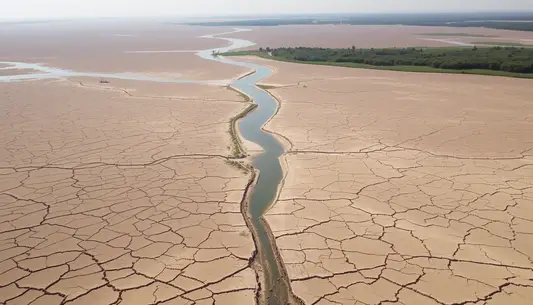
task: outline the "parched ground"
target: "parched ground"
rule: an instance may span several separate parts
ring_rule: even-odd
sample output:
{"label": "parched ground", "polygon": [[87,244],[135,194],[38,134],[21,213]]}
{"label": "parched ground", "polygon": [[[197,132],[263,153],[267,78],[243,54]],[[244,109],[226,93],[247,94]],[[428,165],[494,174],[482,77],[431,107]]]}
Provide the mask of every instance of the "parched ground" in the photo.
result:
{"label": "parched ground", "polygon": [[529,95],[531,81],[519,79],[457,75],[419,74],[301,65],[254,59],[249,60],[271,65],[277,73],[264,83],[286,86],[269,90],[282,101],[279,112],[266,128],[287,138],[289,151],[283,158],[286,176],[277,202],[267,215],[295,294],[307,304],[458,304],[481,305],[530,304],[533,297],[533,161],[533,103]]}
{"label": "parched ground", "polygon": [[230,119],[248,106],[238,94],[223,87],[124,82],[101,85],[94,79],[0,83],[0,262],[0,304],[254,304],[258,287],[256,273],[251,266],[255,251],[254,244],[241,212],[241,203],[251,174],[229,164],[231,141],[228,132]]}
{"label": "parched ground", "polygon": [[32,69],[2,69],[1,65],[0,67],[0,76],[11,76],[16,75],[29,74],[38,73],[40,72]]}
{"label": "parched ground", "polygon": [[[453,46],[452,44],[441,41],[426,40],[423,38],[432,38],[444,40],[454,40],[467,43],[478,42],[510,42],[528,44],[533,44],[533,36],[532,32],[489,29],[485,28],[443,27],[388,25],[287,25],[281,26],[253,27],[253,31],[231,34],[232,37],[248,39],[258,43],[252,49],[271,47],[271,48],[304,46],[309,47],[342,48],[350,48],[353,44],[360,48],[409,47],[424,47]],[[433,34],[436,33],[459,33],[494,37],[434,36],[421,34]]]}
{"label": "parched ground", "polygon": [[[0,56],[0,61],[15,61],[44,64],[48,66],[82,72],[109,73],[140,73],[166,78],[203,80],[230,79],[247,72],[244,68],[202,59],[196,55],[195,51],[228,46],[227,41],[217,39],[199,38],[200,36],[231,31],[233,28],[201,27],[193,27],[161,22],[101,20],[97,22],[72,21],[30,24],[2,24]],[[177,53],[130,53],[136,51],[181,51]]]}

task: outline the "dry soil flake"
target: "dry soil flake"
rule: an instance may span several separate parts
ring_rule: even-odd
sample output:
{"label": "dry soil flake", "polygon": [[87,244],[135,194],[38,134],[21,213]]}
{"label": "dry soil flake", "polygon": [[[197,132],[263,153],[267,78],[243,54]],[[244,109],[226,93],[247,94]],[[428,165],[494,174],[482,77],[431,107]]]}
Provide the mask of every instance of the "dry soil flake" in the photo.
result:
{"label": "dry soil flake", "polygon": [[501,78],[402,73],[301,65],[257,60],[275,67],[277,73],[267,82],[285,86],[270,91],[281,100],[281,110],[266,128],[284,135],[290,142],[290,150],[283,158],[285,178],[278,200],[266,217],[274,235],[295,294],[307,304],[439,304],[492,305],[531,304],[533,299],[533,151],[531,116],[533,104],[528,94],[531,85],[529,81]]}
{"label": "dry soil flake", "polygon": [[[65,82],[33,82],[2,85],[1,111],[3,128],[0,177],[0,304],[91,304],[254,304],[258,288],[256,272],[250,267],[256,250],[241,211],[241,203],[251,174],[228,164],[230,139],[227,132],[231,117],[246,107],[236,94],[224,88],[207,88],[206,96],[218,90],[221,96],[227,95],[228,101],[182,97],[136,97],[111,88],[86,88]],[[174,94],[179,94],[181,86],[174,88]]]}

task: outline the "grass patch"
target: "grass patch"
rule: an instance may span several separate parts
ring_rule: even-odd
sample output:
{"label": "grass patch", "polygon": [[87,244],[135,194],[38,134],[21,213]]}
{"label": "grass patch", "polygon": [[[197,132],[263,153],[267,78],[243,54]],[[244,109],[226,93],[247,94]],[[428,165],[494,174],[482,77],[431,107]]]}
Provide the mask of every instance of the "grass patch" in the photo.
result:
{"label": "grass patch", "polygon": [[230,134],[232,144],[230,148],[231,156],[237,158],[243,158],[247,156],[244,150],[238,137],[236,128],[237,126],[237,121],[245,116],[257,107],[257,104],[250,104],[245,110],[236,116],[231,119],[228,133]]}
{"label": "grass patch", "polygon": [[227,56],[249,56],[253,55],[263,57],[269,57],[268,54],[266,54],[257,50],[246,50],[242,51],[235,51],[223,53],[220,55]]}
{"label": "grass patch", "polygon": [[251,169],[250,167],[245,165],[245,164],[235,160],[225,160],[225,163],[232,167],[233,167],[239,170],[245,174],[248,174]]}
{"label": "grass patch", "polygon": [[504,46],[525,47],[533,47],[533,45],[529,45],[515,42],[499,42],[495,41],[493,42],[472,42],[471,44],[485,45]]}
{"label": "grass patch", "polygon": [[246,115],[257,107],[257,104],[253,104],[251,98],[247,95],[240,91],[230,86],[226,86],[227,89],[236,92],[240,96],[241,96],[245,103],[250,103],[250,105],[239,114],[230,120],[230,126],[228,132],[230,135],[231,141],[231,145],[229,148],[231,156],[237,158],[242,158],[246,157],[246,153],[242,147],[241,143],[237,134],[237,130],[236,129],[238,120],[246,116]]}
{"label": "grass patch", "polygon": [[479,34],[459,33],[421,33],[423,34],[418,34],[416,35],[425,36],[434,36],[453,37],[498,37],[500,36],[486,35]]}
{"label": "grass patch", "polygon": [[277,86],[265,85],[257,85],[257,87],[258,87],[265,90],[274,89],[278,88]]}

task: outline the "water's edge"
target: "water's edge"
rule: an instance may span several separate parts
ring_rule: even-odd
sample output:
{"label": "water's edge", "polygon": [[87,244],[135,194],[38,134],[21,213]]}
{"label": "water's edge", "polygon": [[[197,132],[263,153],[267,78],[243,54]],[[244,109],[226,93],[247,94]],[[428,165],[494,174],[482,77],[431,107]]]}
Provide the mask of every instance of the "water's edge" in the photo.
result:
{"label": "water's edge", "polygon": [[258,82],[272,75],[272,70],[268,67],[250,63],[236,61],[223,57],[211,55],[213,51],[225,52],[229,49],[225,48],[198,54],[204,58],[214,60],[224,63],[248,68],[254,71],[232,82],[231,87],[247,95],[257,107],[237,122],[239,134],[245,139],[261,146],[263,152],[254,157],[252,164],[258,175],[245,204],[249,218],[261,261],[264,279],[262,290],[264,302],[268,305],[293,304],[295,300],[290,287],[290,283],[279,253],[275,243],[275,239],[263,215],[276,200],[280,184],[283,178],[283,172],[280,162],[280,157],[285,153],[285,149],[275,135],[263,130],[263,126],[278,112],[278,102],[269,93],[257,86]]}
{"label": "water's edge", "polygon": [[[258,87],[257,83],[273,74],[271,68],[251,63],[235,61],[221,56],[213,56],[218,52],[226,52],[255,45],[253,42],[241,39],[218,37],[219,36],[248,30],[244,29],[235,29],[234,31],[210,35],[201,36],[200,38],[222,39],[231,43],[228,47],[204,50],[195,53],[205,59],[246,68],[252,71],[231,82],[230,87],[248,96],[257,107],[232,121],[238,131],[234,136],[243,138],[260,146],[264,150],[254,157],[252,163],[254,170],[252,177],[246,189],[242,213],[252,232],[259,256],[263,277],[262,286],[259,292],[263,297],[256,296],[260,304],[275,305],[300,303],[298,299],[293,295],[285,268],[275,243],[275,239],[263,215],[276,200],[279,188],[283,178],[283,172],[279,158],[285,153],[285,149],[275,134],[263,130],[263,126],[277,113],[279,102],[266,91]],[[0,82],[63,78],[84,76],[88,77],[111,78],[157,82],[178,83],[223,84],[225,80],[211,80],[207,81],[159,78],[140,74],[79,72],[54,68],[39,63],[5,62],[0,63],[12,66],[1,70],[16,69],[33,69],[36,73],[7,75],[0,76]],[[147,53],[168,52],[164,50],[141,51]],[[138,51],[128,51],[124,53],[134,53]],[[173,49],[172,52],[181,52]]]}
{"label": "water's edge", "polygon": [[[256,115],[259,119],[253,117],[253,113],[242,118],[238,123],[240,136],[261,146],[263,150],[261,154],[255,157],[252,164],[255,170],[259,175],[252,187],[251,194],[247,203],[247,215],[251,223],[254,236],[256,241],[263,272],[264,279],[262,292],[264,296],[263,300],[267,305],[289,304],[294,303],[289,281],[278,250],[275,244],[275,239],[266,220],[262,216],[276,200],[283,175],[279,158],[285,151],[280,142],[271,134],[261,129],[277,111],[277,101],[270,98],[275,105],[271,104],[261,96],[249,95],[253,102],[258,105],[256,111],[261,112]],[[255,137],[250,131],[249,127],[261,133],[263,137]],[[275,141],[277,145],[272,145]]]}

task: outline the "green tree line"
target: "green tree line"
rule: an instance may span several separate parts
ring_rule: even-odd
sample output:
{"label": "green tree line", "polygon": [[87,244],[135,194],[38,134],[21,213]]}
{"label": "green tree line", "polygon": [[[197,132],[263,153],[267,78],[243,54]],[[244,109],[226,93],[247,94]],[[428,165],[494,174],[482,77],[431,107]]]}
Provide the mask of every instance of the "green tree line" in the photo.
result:
{"label": "green tree line", "polygon": [[272,49],[272,56],[292,61],[315,62],[343,62],[363,64],[375,66],[425,66],[434,68],[459,70],[480,69],[501,71],[517,73],[533,73],[533,48],[500,47],[482,48],[405,48],[359,49],[353,46],[345,49],[299,47],[293,48],[282,48]]}

